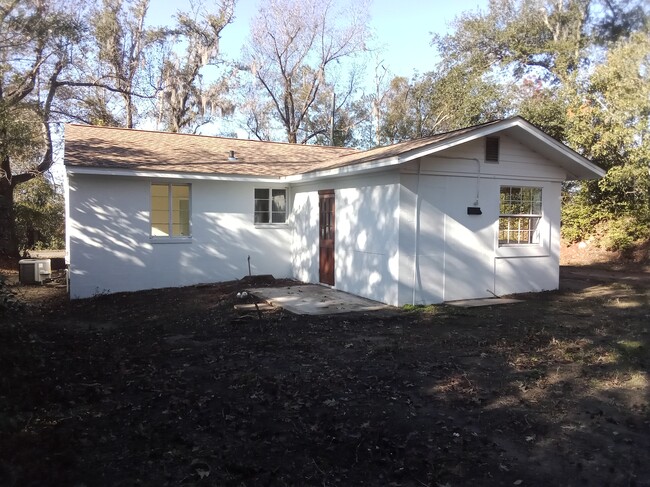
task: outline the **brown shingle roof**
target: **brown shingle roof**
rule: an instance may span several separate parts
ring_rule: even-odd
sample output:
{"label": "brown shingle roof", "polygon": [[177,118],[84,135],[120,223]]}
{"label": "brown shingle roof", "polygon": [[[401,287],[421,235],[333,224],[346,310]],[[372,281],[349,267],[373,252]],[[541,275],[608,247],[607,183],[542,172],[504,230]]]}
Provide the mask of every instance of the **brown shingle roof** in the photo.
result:
{"label": "brown shingle roof", "polygon": [[[334,161],[342,156],[358,153],[357,149],[255,141],[240,139],[103,127],[72,124],[66,124],[65,129],[65,162],[67,166],[128,169],[164,172],[179,172],[270,177],[279,177],[309,171],[319,163],[326,161]],[[228,161],[231,150],[235,152],[236,161]]]}
{"label": "brown shingle roof", "polygon": [[327,160],[317,164],[310,170],[305,172],[317,171],[331,169],[378,160],[389,158],[401,155],[420,148],[464,135],[479,128],[494,124],[500,121],[500,120],[474,126],[460,129],[427,137],[401,142],[388,146],[378,147],[361,152],[359,152],[333,159]]}
{"label": "brown shingle roof", "polygon": [[[337,168],[394,157],[426,146],[464,135],[476,129],[497,122],[489,122],[485,124],[427,137],[363,151],[347,148],[267,142],[217,137],[69,124],[65,127],[65,164],[71,166],[130,169],[163,172],[178,172],[271,177],[279,177]],[[230,151],[234,151],[237,161],[228,161]]]}

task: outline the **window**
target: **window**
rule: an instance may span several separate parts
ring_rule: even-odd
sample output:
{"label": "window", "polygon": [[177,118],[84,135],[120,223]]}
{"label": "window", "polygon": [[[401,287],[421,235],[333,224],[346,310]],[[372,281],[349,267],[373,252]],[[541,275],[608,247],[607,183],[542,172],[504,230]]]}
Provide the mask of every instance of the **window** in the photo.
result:
{"label": "window", "polygon": [[190,237],[190,185],[184,184],[151,184],[151,237]]}
{"label": "window", "polygon": [[485,140],[485,162],[499,162],[499,137],[487,137]]}
{"label": "window", "polygon": [[254,194],[255,198],[254,211],[254,224],[281,223],[286,223],[286,189],[278,189],[256,188]]}
{"label": "window", "polygon": [[499,245],[540,244],[540,239],[538,227],[542,214],[542,189],[533,187],[515,187],[505,186],[500,188]]}

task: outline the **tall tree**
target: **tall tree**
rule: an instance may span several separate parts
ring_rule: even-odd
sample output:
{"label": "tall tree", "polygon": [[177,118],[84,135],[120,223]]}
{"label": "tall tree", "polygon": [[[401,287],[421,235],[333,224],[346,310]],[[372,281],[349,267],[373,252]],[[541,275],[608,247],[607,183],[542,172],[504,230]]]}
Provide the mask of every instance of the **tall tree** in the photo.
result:
{"label": "tall tree", "polygon": [[497,74],[500,78],[515,82],[524,82],[524,89],[536,88],[532,91],[539,98],[541,94],[556,104],[563,103],[566,109],[572,97],[580,91],[581,84],[589,67],[598,61],[596,54],[610,43],[637,30],[645,30],[648,24],[642,0],[490,0],[487,11],[468,12],[461,15],[452,23],[453,31],[445,36],[434,35],[432,43],[436,46],[442,57],[442,66],[448,70],[450,66],[472,73],[474,77],[483,77],[488,73]]}
{"label": "tall tree", "polygon": [[567,112],[566,132],[569,142],[575,147],[579,147],[584,154],[608,170],[603,180],[582,186],[580,195],[569,201],[568,213],[581,216],[579,221],[571,224],[573,228],[582,226],[582,232],[576,232],[576,238],[584,236],[600,220],[606,219],[611,221],[612,230],[623,223],[625,227],[617,231],[619,242],[613,241],[606,245],[612,247],[624,247],[635,239],[644,236],[650,239],[650,37],[645,33],[638,32],[626,39],[621,39],[613,45],[604,62],[596,67],[589,77],[585,93],[574,99]]}
{"label": "tall tree", "polygon": [[628,228],[621,232],[641,234],[630,229],[643,229],[650,236],[650,211],[648,207],[648,102],[648,37],[650,25],[647,2],[639,0],[491,0],[487,11],[464,14],[454,24],[455,30],[447,36],[434,36],[434,43],[441,53],[444,65],[461,68],[481,77],[495,74],[512,85],[513,109],[553,135],[609,170],[602,181],[583,184],[579,192],[573,184],[567,200],[563,231],[571,230],[571,238],[582,238],[600,219],[615,223],[625,221]]}
{"label": "tall tree", "polygon": [[316,135],[305,128],[322,87],[336,83],[328,78],[334,64],[343,59],[362,52],[366,49],[366,41],[369,37],[366,5],[356,2],[346,6],[346,11],[337,10],[334,0],[270,0],[263,5],[253,22],[245,61],[257,83],[272,102],[275,116],[290,143],[307,142]]}
{"label": "tall tree", "polygon": [[[134,0],[125,2],[124,0],[102,0],[101,6],[91,12],[92,18],[93,37],[97,46],[99,67],[106,81],[116,88],[122,101],[124,117],[123,125],[128,128],[133,128],[136,111],[136,105],[134,99],[134,93],[145,88],[138,80],[145,65],[145,55],[148,48],[162,37],[162,32],[145,27],[145,20],[149,5],[149,0]],[[93,99],[96,104],[102,100],[97,96],[90,96],[89,101]]]}
{"label": "tall tree", "polygon": [[20,186],[15,197],[17,233],[19,249],[26,250],[38,247],[45,248],[59,249],[64,247],[64,230],[65,224],[64,197],[45,176],[40,175]]}
{"label": "tall tree", "polygon": [[[224,96],[228,89],[229,74],[223,75],[211,83],[206,83],[201,71],[207,66],[219,64],[219,41],[222,30],[232,21],[235,0],[224,0],[216,5],[216,11],[210,11],[202,4],[193,4],[191,12],[179,12],[176,17],[177,25],[173,31],[172,43],[168,44],[161,69],[160,84],[159,120],[167,130],[174,132],[195,128],[209,120],[210,115],[217,113],[228,114],[234,110],[229,100]],[[185,46],[182,54],[178,52],[180,44]]]}
{"label": "tall tree", "polygon": [[83,30],[79,17],[69,10],[75,6],[46,0],[3,0],[0,6],[0,237],[0,253],[16,255],[18,251],[15,226],[14,191],[16,187],[50,168],[53,162],[53,147],[51,121],[53,105],[59,88],[64,84],[63,77],[67,75]]}
{"label": "tall tree", "polygon": [[442,56],[445,64],[465,67],[483,73],[495,68],[508,68],[517,79],[532,73],[550,83],[567,82],[580,66],[587,37],[586,27],[593,0],[490,0],[487,12],[464,13],[452,23],[453,33],[444,36],[436,35],[432,39]]}
{"label": "tall tree", "polygon": [[504,116],[507,112],[508,105],[505,99],[503,87],[486,77],[478,76],[455,65],[446,70],[442,69],[438,72],[432,72],[416,77],[410,81],[402,77],[394,78],[387,93],[384,113],[379,128],[380,141],[383,145],[410,139],[430,136],[435,134],[481,123]]}

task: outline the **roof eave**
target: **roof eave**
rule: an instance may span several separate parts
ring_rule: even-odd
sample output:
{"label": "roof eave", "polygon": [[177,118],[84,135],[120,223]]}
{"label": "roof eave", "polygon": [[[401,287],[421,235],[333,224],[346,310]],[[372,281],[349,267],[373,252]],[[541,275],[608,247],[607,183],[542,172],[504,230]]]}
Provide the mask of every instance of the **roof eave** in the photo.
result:
{"label": "roof eave", "polygon": [[264,182],[270,183],[281,182],[284,178],[281,176],[261,176],[237,174],[219,174],[197,173],[174,171],[158,172],[160,171],[146,171],[134,169],[103,168],[69,165],[65,165],[66,173],[72,175],[78,174],[87,175],[117,176],[128,177],[139,177],[157,179],[184,179],[214,181]]}
{"label": "roof eave", "polygon": [[575,180],[596,179],[604,176],[606,172],[598,166],[520,117],[516,117],[480,127],[473,131],[455,136],[438,142],[433,142],[429,145],[408,151],[398,155],[367,162],[318,171],[314,171],[286,177],[292,181],[317,179],[323,177],[330,177],[339,176],[382,169],[412,161],[477,139],[510,129],[521,130],[529,136],[542,143],[553,150],[555,157],[552,159],[559,163],[567,172],[567,180]]}
{"label": "roof eave", "polygon": [[282,178],[290,183],[301,182],[308,182],[320,179],[327,178],[351,175],[358,173],[377,171],[402,164],[400,158],[396,156],[392,156],[387,158],[383,158],[372,161],[356,164],[347,165],[329,169],[318,170],[301,173],[299,173]]}
{"label": "roof eave", "polygon": [[443,142],[415,150],[403,155],[402,160],[406,162],[484,137],[510,129],[519,129],[552,148],[560,158],[555,160],[567,171],[567,179],[597,179],[604,176],[606,172],[595,164],[520,117],[514,117],[476,130],[466,134],[462,134]]}
{"label": "roof eave", "polygon": [[516,137],[525,139],[553,154],[550,158],[561,165],[567,171],[567,179],[595,179],[605,176],[605,171],[584,157],[550,136],[520,117],[516,117],[479,127],[474,130],[395,155],[364,162],[317,170],[312,169],[290,175],[261,176],[238,174],[215,174],[174,171],[163,172],[145,171],[134,169],[103,168],[69,165],[65,165],[69,174],[87,174],[146,177],[153,178],[177,178],[234,181],[277,182],[307,182],[325,178],[338,177],[381,170],[396,166],[493,134],[509,130]]}

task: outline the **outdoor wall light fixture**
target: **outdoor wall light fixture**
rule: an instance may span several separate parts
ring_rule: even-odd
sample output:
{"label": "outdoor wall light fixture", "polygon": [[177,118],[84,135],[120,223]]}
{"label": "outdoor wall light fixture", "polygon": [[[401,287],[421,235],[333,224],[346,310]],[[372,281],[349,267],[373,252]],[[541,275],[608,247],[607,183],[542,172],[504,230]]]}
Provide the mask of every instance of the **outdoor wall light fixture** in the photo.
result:
{"label": "outdoor wall light fixture", "polygon": [[236,161],[237,159],[235,155],[235,151],[231,149],[230,154],[228,158],[228,161]]}

